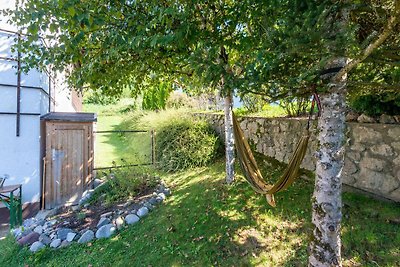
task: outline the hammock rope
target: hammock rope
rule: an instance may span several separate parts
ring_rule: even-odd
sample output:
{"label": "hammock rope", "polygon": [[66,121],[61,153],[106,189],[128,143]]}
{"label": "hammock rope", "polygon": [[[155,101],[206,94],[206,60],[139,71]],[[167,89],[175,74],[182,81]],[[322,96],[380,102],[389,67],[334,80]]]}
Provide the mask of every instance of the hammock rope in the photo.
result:
{"label": "hammock rope", "polygon": [[267,202],[273,207],[277,206],[274,199],[274,194],[288,188],[298,177],[298,171],[306,153],[310,136],[309,126],[316,101],[318,106],[318,114],[320,110],[320,103],[317,94],[314,94],[310,112],[306,129],[304,133],[298,142],[295,150],[285,170],[276,183],[272,185],[268,184],[263,177],[252,152],[238,121],[233,113],[233,122],[234,136],[237,154],[241,168],[247,181],[254,190],[258,193],[266,195]]}

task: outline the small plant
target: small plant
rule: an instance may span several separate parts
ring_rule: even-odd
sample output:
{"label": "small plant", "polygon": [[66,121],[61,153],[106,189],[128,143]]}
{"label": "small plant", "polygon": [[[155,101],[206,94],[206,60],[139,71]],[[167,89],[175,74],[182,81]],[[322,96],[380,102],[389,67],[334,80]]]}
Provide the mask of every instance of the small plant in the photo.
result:
{"label": "small plant", "polygon": [[86,218],[86,214],[83,212],[79,212],[77,215],[77,219],[80,220],[82,220]]}
{"label": "small plant", "polygon": [[205,166],[207,164],[211,162],[220,155],[222,144],[219,138],[209,124],[204,121],[197,121],[192,118],[176,118],[169,123],[158,130],[156,142],[156,157],[158,166],[165,171],[169,172],[181,170],[193,167]]}
{"label": "small plant", "polygon": [[104,194],[104,204],[108,205],[112,203],[126,199],[130,197],[134,197],[151,189],[156,187],[160,181],[159,177],[152,175],[148,173],[144,170],[136,167],[137,168],[123,168],[116,170],[108,175],[109,179],[97,190],[95,192],[91,198],[90,203],[94,203],[98,201]]}

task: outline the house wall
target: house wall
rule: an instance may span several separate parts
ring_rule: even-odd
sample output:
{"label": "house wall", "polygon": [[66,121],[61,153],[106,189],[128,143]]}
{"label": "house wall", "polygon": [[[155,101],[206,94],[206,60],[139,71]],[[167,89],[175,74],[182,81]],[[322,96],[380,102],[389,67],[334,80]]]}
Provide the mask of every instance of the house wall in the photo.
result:
{"label": "house wall", "polygon": [[[357,123],[351,122],[347,124],[347,142],[345,156],[345,163],[342,173],[342,180],[344,184],[371,194],[388,199],[400,202],[400,124],[370,123]],[[303,119],[269,118],[255,117],[242,117],[237,119],[250,143],[254,144],[256,151],[263,154],[274,158],[283,162],[288,162],[300,137],[306,128],[307,120]],[[315,170],[315,162],[313,154],[317,149],[317,129],[315,121],[311,133],[310,141],[307,152],[301,167],[313,171]],[[224,136],[224,120],[223,115],[215,114],[197,114],[210,122],[223,139]]]}
{"label": "house wall", "polygon": [[[0,127],[0,176],[6,175],[10,178],[6,180],[5,184],[22,184],[23,198],[23,203],[39,202],[41,194],[41,155],[40,151],[41,145],[40,116],[49,112],[49,102],[51,103],[51,111],[70,112],[77,109],[73,106],[71,93],[66,85],[63,73],[52,74],[53,79],[49,81],[49,76],[45,73],[40,72],[36,70],[32,70],[28,73],[21,73],[21,85],[20,112],[22,113],[20,117],[20,135],[16,136],[17,88],[17,62],[5,58],[17,58],[17,53],[10,51],[16,35],[7,31],[16,31],[15,27],[7,23],[7,18],[0,14]],[[13,8],[15,4],[15,0],[1,0],[1,8]],[[49,82],[51,85],[51,93],[53,100],[49,101]],[[3,207],[0,203],[0,208]]]}

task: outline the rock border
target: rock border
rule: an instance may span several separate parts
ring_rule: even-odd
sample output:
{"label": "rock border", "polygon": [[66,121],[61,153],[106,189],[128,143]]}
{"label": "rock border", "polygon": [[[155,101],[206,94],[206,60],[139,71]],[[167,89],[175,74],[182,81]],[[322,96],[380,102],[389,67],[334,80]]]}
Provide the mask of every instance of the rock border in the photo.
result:
{"label": "rock border", "polygon": [[[112,212],[108,212],[101,215],[96,227],[92,229],[87,228],[78,232],[71,229],[56,219],[42,218],[35,217],[24,220],[23,225],[10,231],[20,246],[29,246],[29,250],[34,253],[46,247],[57,249],[69,246],[73,243],[77,243],[84,244],[99,239],[110,238],[119,231],[131,225],[136,224],[159,206],[167,197],[171,195],[171,191],[162,180],[153,193],[151,197],[147,199],[135,204],[139,204],[139,208],[134,209],[130,209],[133,204],[133,200],[128,200],[123,206],[123,210],[117,210]],[[88,208],[90,198],[95,190],[105,183],[99,183],[95,189],[88,190],[83,194],[82,198],[79,202],[79,206],[74,211],[78,210],[83,206]]]}

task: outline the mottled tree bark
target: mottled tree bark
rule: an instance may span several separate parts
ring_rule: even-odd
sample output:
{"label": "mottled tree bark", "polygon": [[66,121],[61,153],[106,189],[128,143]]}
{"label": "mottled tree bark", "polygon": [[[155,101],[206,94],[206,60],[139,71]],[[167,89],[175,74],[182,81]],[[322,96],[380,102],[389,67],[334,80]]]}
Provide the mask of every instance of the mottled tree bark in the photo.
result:
{"label": "mottled tree bark", "polygon": [[226,181],[228,184],[233,182],[234,180],[234,164],[235,158],[234,151],[234,147],[233,124],[233,115],[232,110],[233,106],[232,95],[228,94],[225,98],[224,109],[225,107],[225,136],[226,158]]}
{"label": "mottled tree bark", "polygon": [[[319,144],[319,149],[316,154],[317,158],[315,187],[312,202],[312,222],[314,226],[313,237],[310,246],[309,266],[341,266],[341,241],[340,237],[342,212],[341,211],[342,203],[341,198],[342,188],[341,173],[344,163],[345,120],[346,102],[345,104],[346,84],[346,74],[339,79],[330,79],[329,92],[321,95],[321,103],[323,108],[318,123],[319,134],[318,138]],[[344,66],[346,62],[345,58],[335,61],[335,66]]]}

